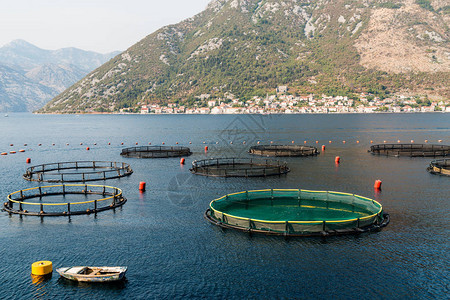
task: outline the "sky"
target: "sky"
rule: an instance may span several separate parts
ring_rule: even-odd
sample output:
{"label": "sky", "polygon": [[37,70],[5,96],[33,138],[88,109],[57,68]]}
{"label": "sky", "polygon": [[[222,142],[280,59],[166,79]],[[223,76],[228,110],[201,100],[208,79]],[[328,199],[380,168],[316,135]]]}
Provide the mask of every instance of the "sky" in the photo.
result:
{"label": "sky", "polygon": [[0,47],[16,39],[22,39],[44,49],[53,50],[66,47],[72,47],[104,53],[125,50],[149,34],[166,25],[177,23],[198,13],[205,9],[210,0],[0,0]]}

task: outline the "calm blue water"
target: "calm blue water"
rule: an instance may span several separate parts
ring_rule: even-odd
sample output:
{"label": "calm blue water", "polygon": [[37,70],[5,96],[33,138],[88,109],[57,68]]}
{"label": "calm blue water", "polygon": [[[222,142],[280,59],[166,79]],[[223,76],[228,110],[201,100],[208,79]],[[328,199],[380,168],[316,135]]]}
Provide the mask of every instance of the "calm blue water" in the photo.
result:
{"label": "calm blue water", "polygon": [[[8,118],[0,117],[0,152],[23,149],[27,152],[0,157],[0,195],[3,200],[13,191],[38,185],[22,180],[28,156],[33,164],[81,160],[126,161],[136,171],[130,177],[107,181],[106,185],[121,187],[129,201],[120,209],[87,216],[52,218],[21,217],[0,212],[0,255],[2,259],[0,271],[0,294],[2,299],[34,298],[51,299],[72,299],[85,297],[89,299],[206,298],[417,298],[449,298],[449,246],[450,178],[431,175],[426,172],[429,158],[393,158],[373,156],[367,153],[371,139],[376,143],[414,140],[418,143],[442,139],[444,144],[450,144],[450,114],[310,115],[258,116],[143,116],[137,115],[93,116],[12,114]],[[296,188],[349,192],[377,199],[391,216],[391,224],[381,232],[356,236],[326,238],[288,239],[259,236],[250,237],[242,233],[220,230],[203,219],[203,214],[212,199],[231,192],[264,188]],[[245,149],[259,140],[263,143],[301,143],[306,139],[309,145],[326,145],[326,152],[314,158],[286,158],[292,171],[285,176],[262,179],[220,179],[190,175],[188,168],[193,160],[207,157],[246,156]],[[126,283],[116,285],[86,285],[67,282],[54,273],[52,278],[43,282],[33,281],[30,275],[31,264],[39,260],[51,260],[55,267],[78,265],[125,265],[129,267]],[[133,146],[137,142],[141,145],[151,144],[181,145],[190,146],[194,154],[186,159],[187,164],[180,167],[179,158],[146,160],[123,158],[118,154],[124,146]],[[383,181],[382,192],[374,193],[373,185],[376,178]],[[147,191],[141,195],[137,189],[140,181],[147,181]],[[341,156],[341,165],[335,166],[334,157]],[[206,155],[203,149],[206,144],[210,149]]]}

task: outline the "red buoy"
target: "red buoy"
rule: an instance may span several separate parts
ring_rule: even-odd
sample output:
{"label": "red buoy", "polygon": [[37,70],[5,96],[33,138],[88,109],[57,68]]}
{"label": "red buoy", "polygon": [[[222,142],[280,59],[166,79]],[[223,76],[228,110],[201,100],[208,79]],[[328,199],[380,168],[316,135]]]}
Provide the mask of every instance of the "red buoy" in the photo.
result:
{"label": "red buoy", "polygon": [[322,151],[325,151],[325,147],[326,149],[325,145],[322,145]]}
{"label": "red buoy", "polygon": [[374,184],[374,188],[377,189],[381,189],[382,181],[380,180],[376,180]]}
{"label": "red buoy", "polygon": [[31,158],[27,158],[26,161],[27,164],[31,163]]}
{"label": "red buoy", "polygon": [[22,153],[26,151],[24,149],[20,149],[20,150],[18,151]]}
{"label": "red buoy", "polygon": [[17,152],[15,151],[10,151],[10,154],[15,154]]}
{"label": "red buoy", "polygon": [[140,182],[139,185],[139,189],[141,192],[145,191],[146,187],[146,182]]}
{"label": "red buoy", "polygon": [[205,152],[208,151],[208,146],[205,146],[204,148]]}
{"label": "red buoy", "polygon": [[294,141],[292,141],[292,144],[294,144]]}
{"label": "red buoy", "polygon": [[345,144],[346,142],[344,139],[343,143]]}
{"label": "red buoy", "polygon": [[10,144],[10,146],[15,146],[12,144]]}
{"label": "red buoy", "polygon": [[340,162],[340,158],[341,157],[337,156],[335,158],[335,163],[339,164]]}
{"label": "red buoy", "polygon": [[185,158],[181,158],[180,160],[180,164],[183,165],[185,164]]}
{"label": "red buoy", "polygon": [[87,148],[85,149],[89,151],[91,149],[89,147],[85,147]]}
{"label": "red buoy", "polygon": [[134,143],[137,145],[138,145],[138,142]]}
{"label": "red buoy", "polygon": [[0,155],[8,155],[8,153],[4,152],[3,151]]}
{"label": "red buoy", "polygon": [[189,143],[190,144],[192,144],[191,140]]}

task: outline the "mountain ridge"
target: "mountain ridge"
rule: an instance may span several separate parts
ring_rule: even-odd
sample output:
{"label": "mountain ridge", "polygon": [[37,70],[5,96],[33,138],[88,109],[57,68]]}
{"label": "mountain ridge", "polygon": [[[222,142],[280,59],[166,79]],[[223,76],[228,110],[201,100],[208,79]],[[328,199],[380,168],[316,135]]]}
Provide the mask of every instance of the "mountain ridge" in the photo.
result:
{"label": "mountain ridge", "polygon": [[[449,98],[450,91],[446,83],[450,78],[447,65],[450,59],[444,50],[449,44],[448,14],[424,8],[412,0],[385,1],[321,0],[317,1],[301,0],[215,0],[210,2],[204,11],[177,24],[166,26],[151,34],[91,73],[51,101],[39,112],[69,112],[112,111],[144,103],[163,103],[174,101],[189,105],[196,101],[196,96],[206,92],[214,97],[222,97],[226,93],[231,93],[244,100],[254,95],[263,95],[274,90],[279,85],[288,85],[293,93],[324,93],[330,95],[354,95],[363,91],[385,97],[395,93],[422,93],[431,97]],[[382,51],[387,57],[394,55],[389,50],[390,41],[383,37],[379,43],[371,44],[370,37],[379,35],[383,28],[374,28],[370,20],[378,15],[385,16],[391,27],[397,28],[398,38],[427,55],[422,64],[440,66],[428,73],[419,69],[389,70],[385,68],[385,62],[378,58],[371,59],[367,49],[376,48],[372,54]],[[410,22],[406,19],[412,11],[419,17],[430,13],[441,22],[421,23],[415,19]],[[413,28],[414,34],[408,34],[408,28]],[[398,54],[393,60],[402,58]]]}
{"label": "mountain ridge", "polygon": [[110,58],[118,54],[118,52],[103,54],[83,50],[76,48],[66,48],[54,50],[45,50],[23,40],[14,40],[0,48],[0,111],[32,111],[42,107],[47,102],[87,74],[89,72],[99,66]]}

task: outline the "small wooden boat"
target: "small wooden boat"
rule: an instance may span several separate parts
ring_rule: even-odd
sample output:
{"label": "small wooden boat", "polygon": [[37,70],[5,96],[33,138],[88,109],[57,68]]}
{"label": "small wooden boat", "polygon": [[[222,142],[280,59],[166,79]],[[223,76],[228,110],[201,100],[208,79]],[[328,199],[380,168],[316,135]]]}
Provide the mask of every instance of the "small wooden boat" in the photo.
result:
{"label": "small wooden boat", "polygon": [[57,268],[56,271],[63,277],[67,279],[76,281],[85,282],[105,282],[118,281],[123,280],[128,267],[98,267],[78,266],[73,267],[69,267]]}

